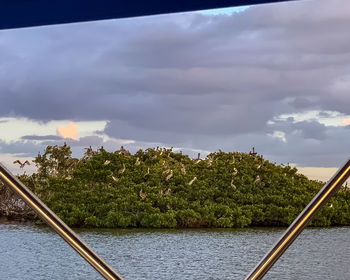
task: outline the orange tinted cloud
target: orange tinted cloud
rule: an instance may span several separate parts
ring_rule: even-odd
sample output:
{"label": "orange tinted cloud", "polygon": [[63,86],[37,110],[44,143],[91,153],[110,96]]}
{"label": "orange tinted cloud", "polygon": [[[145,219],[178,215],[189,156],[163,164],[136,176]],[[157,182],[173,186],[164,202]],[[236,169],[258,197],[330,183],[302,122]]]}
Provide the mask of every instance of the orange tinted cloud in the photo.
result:
{"label": "orange tinted cloud", "polygon": [[347,118],[342,121],[342,125],[347,126],[345,125],[350,125],[350,118]]}
{"label": "orange tinted cloud", "polygon": [[78,130],[77,126],[74,122],[70,122],[68,126],[61,126],[57,128],[57,134],[64,138],[69,138],[74,140],[78,140]]}

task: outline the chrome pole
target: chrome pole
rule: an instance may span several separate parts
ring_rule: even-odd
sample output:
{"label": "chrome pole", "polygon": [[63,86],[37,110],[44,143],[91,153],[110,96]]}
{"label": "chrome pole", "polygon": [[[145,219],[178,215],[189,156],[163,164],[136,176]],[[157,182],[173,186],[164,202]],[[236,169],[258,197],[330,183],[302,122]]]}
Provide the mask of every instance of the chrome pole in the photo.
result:
{"label": "chrome pole", "polygon": [[14,191],[52,228],[78,253],[95,269],[106,279],[111,280],[123,280],[123,278],[119,275],[96,253],[83,242],[73,230],[69,227],[34,194],[2,165],[0,163],[0,179],[9,187]]}
{"label": "chrome pole", "polygon": [[350,158],[337,172],[325,185],[305,208],[289,227],[275,245],[245,279],[248,280],[255,280],[262,279],[264,276],[287,249],[310,222],[317,213],[329,200],[339,189],[349,176],[350,174]]}

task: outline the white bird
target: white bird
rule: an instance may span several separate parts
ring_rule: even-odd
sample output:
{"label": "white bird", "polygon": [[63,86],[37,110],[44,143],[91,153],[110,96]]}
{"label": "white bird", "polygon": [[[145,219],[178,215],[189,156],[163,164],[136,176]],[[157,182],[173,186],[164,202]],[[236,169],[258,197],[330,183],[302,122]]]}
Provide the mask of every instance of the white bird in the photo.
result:
{"label": "white bird", "polygon": [[254,182],[255,183],[257,183],[261,181],[260,177],[258,174]]}
{"label": "white bird", "polygon": [[168,181],[173,175],[173,170],[171,170],[169,175],[166,177],[166,181]]}
{"label": "white bird", "polygon": [[233,170],[233,174],[235,177],[238,173],[238,171],[235,167]]}
{"label": "white bird", "polygon": [[22,169],[26,166],[24,165],[30,165],[29,161],[27,159],[23,164],[21,161],[17,160],[13,162],[13,164],[17,164],[15,163],[19,164],[21,169]]}
{"label": "white bird", "polygon": [[197,179],[197,177],[194,177],[189,183],[190,187]]}
{"label": "white bird", "polygon": [[143,192],[142,188],[139,193],[139,197],[140,195],[141,199],[145,199],[147,197],[147,193]]}
{"label": "white bird", "polygon": [[169,188],[163,193],[166,195],[172,194],[171,193],[171,189]]}
{"label": "white bird", "polygon": [[116,182],[120,181],[119,180],[119,179],[113,176],[112,175],[112,179]]}
{"label": "white bird", "polygon": [[236,187],[233,183],[233,178],[231,181],[231,184],[230,184],[233,189],[236,189]]}
{"label": "white bird", "polygon": [[69,180],[71,180],[73,178],[69,175],[64,179]]}
{"label": "white bird", "polygon": [[140,161],[138,156],[135,163],[136,166],[140,165]]}
{"label": "white bird", "polygon": [[185,174],[186,174],[186,170],[184,165],[182,164],[180,165],[182,166],[181,171]]}
{"label": "white bird", "polygon": [[150,169],[149,166],[146,174],[147,175],[151,174],[150,173]]}
{"label": "white bird", "polygon": [[107,159],[104,163],[105,166],[110,164],[112,162],[108,160]]}
{"label": "white bird", "polygon": [[123,168],[118,171],[119,174],[123,174],[125,172],[126,168],[125,164],[123,162]]}
{"label": "white bird", "polygon": [[172,170],[168,169],[164,171],[163,172],[164,175],[169,174],[169,172]]}

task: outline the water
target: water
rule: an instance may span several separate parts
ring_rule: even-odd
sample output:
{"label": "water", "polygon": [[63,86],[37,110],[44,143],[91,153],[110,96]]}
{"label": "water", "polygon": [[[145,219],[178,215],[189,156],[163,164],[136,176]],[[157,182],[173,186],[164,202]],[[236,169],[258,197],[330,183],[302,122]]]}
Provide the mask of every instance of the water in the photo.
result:
{"label": "water", "polygon": [[[78,231],[81,237],[127,280],[158,279],[162,280],[181,279],[243,279],[275,242],[283,232],[283,229],[263,229],[253,230],[163,230],[159,231],[141,230]],[[63,241],[48,228],[29,225],[10,223],[1,223],[0,228],[0,279],[103,279]],[[350,279],[350,228],[332,228],[328,229],[307,229],[288,250],[264,279]]]}

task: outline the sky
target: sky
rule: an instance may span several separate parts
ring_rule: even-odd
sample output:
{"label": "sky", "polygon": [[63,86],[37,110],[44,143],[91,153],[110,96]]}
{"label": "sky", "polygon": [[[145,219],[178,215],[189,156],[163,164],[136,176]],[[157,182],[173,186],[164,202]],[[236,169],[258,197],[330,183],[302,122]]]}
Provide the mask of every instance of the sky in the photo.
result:
{"label": "sky", "polygon": [[161,146],[170,147],[193,156],[200,152],[202,157],[216,150],[249,152],[253,148],[266,159],[279,164],[292,164],[323,178],[349,158],[350,116],[350,32],[350,5],[347,0],[305,0],[238,8],[81,23],[0,31],[0,161],[13,170],[17,169],[12,162],[16,159],[31,159],[44,150],[46,146],[67,143],[71,145],[75,156],[81,156],[87,146],[101,147],[111,151],[119,149],[121,145],[133,152],[141,148]]}

